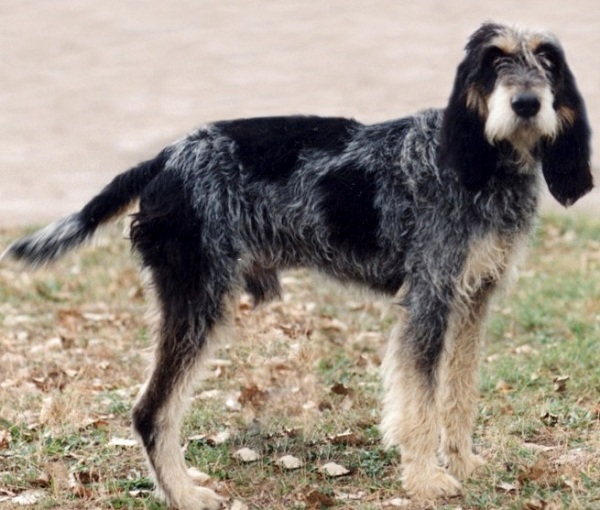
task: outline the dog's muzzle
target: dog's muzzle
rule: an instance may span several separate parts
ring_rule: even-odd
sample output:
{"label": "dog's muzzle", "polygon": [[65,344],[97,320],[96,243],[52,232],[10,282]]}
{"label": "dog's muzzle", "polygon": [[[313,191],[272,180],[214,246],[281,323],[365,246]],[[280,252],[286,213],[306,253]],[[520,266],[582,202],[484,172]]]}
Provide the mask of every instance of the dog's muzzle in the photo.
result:
{"label": "dog's muzzle", "polygon": [[530,92],[520,92],[511,99],[511,105],[512,109],[518,116],[526,119],[535,116],[540,111],[541,103],[537,95]]}

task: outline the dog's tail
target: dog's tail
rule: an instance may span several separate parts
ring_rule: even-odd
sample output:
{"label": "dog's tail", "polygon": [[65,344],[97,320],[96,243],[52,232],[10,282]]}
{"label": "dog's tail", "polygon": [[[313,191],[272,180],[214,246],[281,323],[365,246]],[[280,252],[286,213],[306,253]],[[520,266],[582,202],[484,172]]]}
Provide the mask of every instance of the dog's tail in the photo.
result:
{"label": "dog's tail", "polygon": [[142,163],[117,176],[96,196],[78,212],[65,217],[32,234],[19,239],[7,248],[0,258],[11,258],[22,261],[31,266],[39,266],[51,263],[55,261],[87,241],[89,241],[100,226],[119,217],[139,196],[142,191],[163,169],[168,158],[169,150],[165,149],[155,158]]}

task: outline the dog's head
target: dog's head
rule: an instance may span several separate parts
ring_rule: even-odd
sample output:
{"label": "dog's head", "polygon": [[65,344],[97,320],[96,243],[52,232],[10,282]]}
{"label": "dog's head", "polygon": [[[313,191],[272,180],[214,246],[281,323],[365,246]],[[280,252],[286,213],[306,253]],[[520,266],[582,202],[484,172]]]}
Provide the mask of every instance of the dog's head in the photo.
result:
{"label": "dog's head", "polygon": [[504,146],[510,146],[523,171],[533,168],[535,161],[541,160],[544,177],[553,196],[564,205],[570,205],[592,188],[592,178],[590,167],[590,132],[584,102],[577,89],[574,77],[566,62],[562,48],[554,35],[544,32],[527,32],[488,22],[481,26],[471,37],[466,47],[466,55],[458,68],[454,86],[445,114],[440,151],[441,163],[455,169],[460,175],[465,186],[473,190],[481,189],[496,169],[499,151]]}

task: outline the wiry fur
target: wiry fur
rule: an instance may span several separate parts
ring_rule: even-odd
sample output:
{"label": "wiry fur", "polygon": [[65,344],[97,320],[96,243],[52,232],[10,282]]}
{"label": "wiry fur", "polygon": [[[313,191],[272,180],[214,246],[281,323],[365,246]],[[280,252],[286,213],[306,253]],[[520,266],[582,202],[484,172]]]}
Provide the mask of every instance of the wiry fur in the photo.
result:
{"label": "wiry fur", "polygon": [[120,175],[80,212],[12,245],[7,254],[35,265],[52,261],[90,237],[98,226],[112,219],[137,197],[140,204],[131,229],[132,244],[150,278],[158,309],[156,357],[152,372],[133,410],[133,419],[159,488],[167,501],[181,509],[218,509],[221,500],[209,489],[196,487],[186,472],[178,441],[178,431],[194,379],[219,328],[226,324],[230,304],[244,288],[258,303],[281,295],[278,271],[303,266],[398,299],[402,309],[383,364],[385,390],[382,432],[387,445],[399,445],[402,454],[404,487],[413,497],[430,498],[458,493],[461,479],[483,462],[473,451],[471,433],[475,416],[478,353],[490,298],[504,280],[532,228],[543,174],[553,195],[564,205],[575,201],[592,187],[589,163],[589,132],[584,105],[555,36],[528,32],[486,23],[471,36],[447,107],[372,126],[346,119],[293,116],[217,122],[200,128],[163,150],[158,157]]}

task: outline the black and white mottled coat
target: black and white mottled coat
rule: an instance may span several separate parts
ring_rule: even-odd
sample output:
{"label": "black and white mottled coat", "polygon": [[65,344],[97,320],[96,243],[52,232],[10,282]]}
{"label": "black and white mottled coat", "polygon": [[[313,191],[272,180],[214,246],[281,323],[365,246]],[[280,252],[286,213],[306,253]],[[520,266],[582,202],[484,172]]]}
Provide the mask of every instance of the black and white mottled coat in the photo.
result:
{"label": "black and white mottled coat", "polygon": [[457,494],[459,482],[483,462],[474,452],[471,436],[476,410],[478,353],[490,297],[511,269],[533,226],[543,178],[557,200],[568,206],[592,188],[588,124],[584,104],[557,39],[550,33],[525,31],[489,23],[472,34],[447,107],[380,124],[365,125],[350,119],[299,116],[261,118],[211,123],[164,149],[158,156],[118,176],[80,211],[14,243],[5,253],[34,265],[52,262],[90,238],[99,226],[122,214],[131,203],[140,199],[131,230],[132,244],[146,270],[159,313],[155,366],[133,409],[134,427],[142,441],[159,490],[169,503],[181,509],[218,509],[222,499],[211,490],[196,486],[186,471],[177,436],[194,378],[226,320],[232,301],[244,289],[259,303],[280,296],[279,271],[304,266],[347,283],[355,284],[395,298],[403,306],[383,363],[385,395],[381,433],[386,444],[400,446],[403,466],[402,483],[408,494],[419,499]]}

